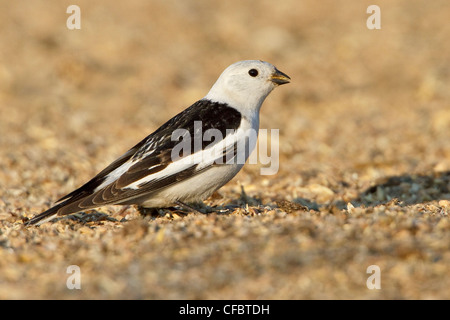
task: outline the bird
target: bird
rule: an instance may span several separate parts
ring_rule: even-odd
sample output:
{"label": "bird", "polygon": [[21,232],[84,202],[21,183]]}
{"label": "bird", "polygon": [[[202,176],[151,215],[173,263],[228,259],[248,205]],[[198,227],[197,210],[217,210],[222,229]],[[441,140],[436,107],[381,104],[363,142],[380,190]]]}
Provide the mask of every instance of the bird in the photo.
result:
{"label": "bird", "polygon": [[[257,133],[259,129],[259,116],[261,107],[264,101],[274,88],[290,82],[291,78],[271,64],[260,60],[245,60],[234,63],[224,70],[205,96],[169,120],[110,164],[82,186],[56,201],[52,207],[26,221],[26,225],[39,225],[55,218],[107,205],[136,205],[140,208],[154,209],[180,206],[188,210],[194,208],[189,204],[202,202],[228,182],[240,171],[249,155],[256,145],[255,139],[250,139],[252,131]],[[201,140],[188,138],[199,134],[199,132],[205,133]],[[211,132],[215,139],[206,139],[206,132]],[[245,149],[238,147],[242,141]]]}

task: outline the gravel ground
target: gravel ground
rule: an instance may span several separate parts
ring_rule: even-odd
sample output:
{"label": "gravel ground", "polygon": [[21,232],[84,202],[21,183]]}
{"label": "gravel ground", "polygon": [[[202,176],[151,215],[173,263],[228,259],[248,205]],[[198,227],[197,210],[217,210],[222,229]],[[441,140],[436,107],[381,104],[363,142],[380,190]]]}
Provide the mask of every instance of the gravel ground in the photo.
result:
{"label": "gravel ground", "polygon": [[[68,0],[49,6],[47,1],[38,0],[30,2],[2,1],[0,9],[0,299],[328,299],[450,299],[450,227],[450,90],[449,1],[376,1],[381,9],[381,30],[369,30],[366,26],[368,1],[225,1],[130,1],[118,4],[107,1],[76,1],[81,9],[81,30],[66,29]],[[205,202],[208,215],[160,211],[160,218],[141,217],[132,206],[120,215],[120,207],[104,207],[37,227],[23,228],[23,221],[49,207],[54,201],[79,186],[168,119],[206,94],[211,85],[226,66],[242,59],[259,59],[271,62],[292,78],[292,83],[275,90],[262,107],[261,128],[279,130],[279,141],[271,141],[279,151],[277,175],[260,175],[261,164],[247,165],[233,180]],[[368,266],[378,266],[381,289],[368,289]],[[75,274],[66,273],[70,265],[79,266],[81,289],[69,289],[67,285]]]}

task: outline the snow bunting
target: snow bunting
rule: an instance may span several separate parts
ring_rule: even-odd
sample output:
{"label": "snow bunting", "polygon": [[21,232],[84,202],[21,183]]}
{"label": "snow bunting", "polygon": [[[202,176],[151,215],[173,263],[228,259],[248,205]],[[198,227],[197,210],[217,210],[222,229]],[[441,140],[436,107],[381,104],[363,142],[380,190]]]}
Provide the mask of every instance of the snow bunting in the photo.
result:
{"label": "snow bunting", "polygon": [[233,178],[240,170],[256,145],[251,133],[257,133],[259,128],[259,111],[264,100],[275,87],[290,82],[290,77],[278,70],[270,63],[254,60],[236,62],[224,70],[206,96],[175,116],[112,163],[81,187],[58,200],[53,207],[35,216],[28,221],[28,225],[41,224],[56,217],[106,205],[128,205],[133,204],[146,208],[162,208],[177,205],[189,208],[189,203],[202,201]]}

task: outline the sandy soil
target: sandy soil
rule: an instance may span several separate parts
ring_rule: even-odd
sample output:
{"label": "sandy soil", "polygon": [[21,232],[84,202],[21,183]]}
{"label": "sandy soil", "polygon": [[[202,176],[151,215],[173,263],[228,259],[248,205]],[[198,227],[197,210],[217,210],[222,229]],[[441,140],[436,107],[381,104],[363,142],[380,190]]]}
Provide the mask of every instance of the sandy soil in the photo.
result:
{"label": "sandy soil", "polygon": [[[0,9],[0,299],[77,299],[81,298],[214,299],[450,299],[449,267],[450,263],[450,90],[449,1],[376,1],[381,9],[381,30],[369,30],[366,26],[368,1],[184,1],[129,1],[113,4],[109,1],[76,1],[81,9],[81,30],[68,30],[66,26],[68,1],[33,1],[2,1]],[[23,220],[48,208],[56,199],[75,189],[172,116],[205,95],[211,85],[226,66],[243,59],[261,59],[272,63],[292,77],[292,83],[275,90],[262,106],[261,128],[279,130],[279,172],[268,177],[260,174],[261,165],[249,165],[206,203],[212,212],[204,215],[163,213],[157,218],[141,217],[133,207],[125,212],[126,223],[118,214],[120,207],[99,207],[90,218],[80,215],[34,228],[23,228]],[[81,290],[67,288],[67,268],[74,264],[81,269]],[[379,266],[381,289],[367,289],[368,266]],[[225,205],[233,209],[228,214],[220,211]]]}

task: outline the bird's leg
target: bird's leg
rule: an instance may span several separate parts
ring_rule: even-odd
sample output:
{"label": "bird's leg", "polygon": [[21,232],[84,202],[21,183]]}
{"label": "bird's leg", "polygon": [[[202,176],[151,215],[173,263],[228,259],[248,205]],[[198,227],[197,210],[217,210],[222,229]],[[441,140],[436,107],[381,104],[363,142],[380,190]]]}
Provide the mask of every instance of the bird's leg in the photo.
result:
{"label": "bird's leg", "polygon": [[137,210],[141,215],[146,216],[156,217],[160,216],[157,208],[147,208],[140,206],[136,206]]}
{"label": "bird's leg", "polygon": [[115,214],[120,216],[123,217],[125,216],[125,212],[130,208],[130,205],[126,205],[124,206]]}
{"label": "bird's leg", "polygon": [[183,208],[184,210],[194,212],[192,213],[200,214],[204,214],[191,206],[187,204],[177,200],[177,201],[173,202],[177,205]]}

